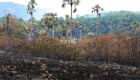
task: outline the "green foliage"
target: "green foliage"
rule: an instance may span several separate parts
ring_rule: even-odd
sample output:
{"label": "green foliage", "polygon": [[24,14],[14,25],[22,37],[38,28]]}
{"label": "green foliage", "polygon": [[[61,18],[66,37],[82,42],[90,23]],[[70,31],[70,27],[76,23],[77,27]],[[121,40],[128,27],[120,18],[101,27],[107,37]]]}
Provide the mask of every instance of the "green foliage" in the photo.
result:
{"label": "green foliage", "polygon": [[[33,24],[34,17],[33,16],[33,15],[35,11],[35,7],[37,4],[35,0],[30,0],[30,1],[27,6],[28,10],[27,8],[28,13],[31,15],[31,23]],[[33,26],[33,25],[32,24],[32,26]]]}
{"label": "green foliage", "polygon": [[[121,12],[115,12],[103,13],[101,17],[99,18],[101,19],[97,19],[97,17],[92,18],[88,18],[83,16],[76,18],[76,19],[80,21],[81,26],[84,28],[86,27],[87,28],[91,31],[93,31],[95,33],[99,32],[97,33],[101,34],[110,33],[111,31],[111,33],[118,29],[119,28],[127,31],[129,28],[130,24],[134,23],[135,22],[140,23],[140,14],[138,13],[123,11],[119,11]],[[97,30],[95,29],[98,28]]]}
{"label": "green foliage", "polygon": [[54,28],[52,27],[56,26],[56,21],[55,23],[56,17],[58,15],[51,13],[46,13],[45,15],[44,13],[41,23],[41,25],[46,26],[49,28]]}
{"label": "green foliage", "polygon": [[32,16],[33,16],[33,12],[36,11],[34,9],[36,4],[37,5],[35,0],[31,0],[28,4],[27,7],[29,8],[27,9],[29,14]]}

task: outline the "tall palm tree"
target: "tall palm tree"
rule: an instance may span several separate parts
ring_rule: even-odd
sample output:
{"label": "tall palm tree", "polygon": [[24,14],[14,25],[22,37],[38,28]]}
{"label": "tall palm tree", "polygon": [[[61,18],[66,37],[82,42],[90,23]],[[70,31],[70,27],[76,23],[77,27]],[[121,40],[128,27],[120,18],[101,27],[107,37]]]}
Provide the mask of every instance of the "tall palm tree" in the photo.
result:
{"label": "tall palm tree", "polygon": [[[71,17],[70,15],[71,23],[70,21],[70,26],[71,28],[72,24],[73,12],[74,14],[77,10],[76,6],[78,6],[80,2],[80,0],[63,0],[62,8],[65,8],[66,5],[70,5]],[[67,34],[68,32],[67,36],[69,37],[70,41],[71,44],[71,38],[70,40],[71,36],[70,29],[66,31],[68,31]],[[74,10],[73,8],[74,6]],[[67,20],[67,17],[66,18]]]}
{"label": "tall palm tree", "polygon": [[[70,7],[71,13],[71,18],[74,16],[72,14],[76,12],[77,10],[76,6],[78,6],[80,2],[80,0],[63,0],[62,8],[66,8],[65,7],[67,4],[70,5],[71,9]],[[73,7],[74,5],[74,9],[73,11]]]}
{"label": "tall palm tree", "polygon": [[33,14],[35,11],[35,7],[37,4],[35,0],[30,0],[30,1],[27,6],[29,8],[27,10],[28,12],[31,16],[31,22],[33,25]]}
{"label": "tall palm tree", "polygon": [[[96,29],[96,35],[95,33],[96,37],[98,34],[98,29],[100,25],[100,23],[99,19],[101,15],[100,11],[102,11],[104,9],[100,7],[98,3],[97,6],[96,4],[93,8],[92,6],[92,13],[95,13],[97,16],[98,21],[97,19],[97,25],[95,29]],[[97,44],[98,42],[97,36],[96,38],[95,38],[97,43],[94,44],[99,45]],[[101,54],[98,54],[98,55],[101,60]],[[98,48],[95,50],[100,51]],[[108,56],[108,53],[107,54]]]}
{"label": "tall palm tree", "polygon": [[[97,17],[98,21],[97,19],[98,24],[98,28],[100,23],[99,22],[99,18],[101,15],[100,11],[101,11],[105,10],[101,7],[100,6],[98,3],[97,6],[96,4],[93,8],[92,6],[92,13],[96,13],[96,14],[98,18]],[[97,30],[97,26],[96,29],[96,36],[98,34]]]}
{"label": "tall palm tree", "polygon": [[98,15],[96,16],[101,16],[100,11],[103,11],[103,8],[98,5],[100,4],[98,4],[93,7],[92,8],[92,14],[94,12]]}
{"label": "tall palm tree", "polygon": [[[34,19],[33,14],[35,11],[35,7],[37,4],[35,0],[30,0],[27,6],[28,10],[27,8],[28,13],[31,15],[31,25],[33,28],[33,21]],[[32,38],[30,37],[32,33],[32,28],[28,28],[28,33],[27,31],[28,37],[29,40]]]}

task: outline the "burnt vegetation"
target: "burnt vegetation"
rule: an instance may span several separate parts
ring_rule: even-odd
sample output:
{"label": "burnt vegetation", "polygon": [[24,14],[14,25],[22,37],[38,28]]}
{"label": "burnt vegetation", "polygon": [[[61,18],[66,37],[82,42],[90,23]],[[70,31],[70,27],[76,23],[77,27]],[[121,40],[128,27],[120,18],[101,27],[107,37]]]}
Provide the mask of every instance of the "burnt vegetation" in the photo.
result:
{"label": "burnt vegetation", "polygon": [[104,9],[98,4],[92,7],[92,12],[95,17],[90,17],[90,15],[84,16],[79,16],[73,19],[73,14],[78,10],[77,6],[80,4],[80,0],[63,0],[62,7],[65,8],[68,4],[71,9],[71,15],[66,15],[65,18],[61,17],[58,17],[56,13],[45,13],[41,20],[36,20],[34,16],[35,9],[37,5],[36,0],[31,0],[27,6],[27,11],[31,17],[28,21],[21,18],[18,18],[12,14],[8,14],[1,18],[0,19],[0,80],[60,80],[140,80],[140,17],[140,13],[137,13],[125,11],[115,12],[101,13]]}

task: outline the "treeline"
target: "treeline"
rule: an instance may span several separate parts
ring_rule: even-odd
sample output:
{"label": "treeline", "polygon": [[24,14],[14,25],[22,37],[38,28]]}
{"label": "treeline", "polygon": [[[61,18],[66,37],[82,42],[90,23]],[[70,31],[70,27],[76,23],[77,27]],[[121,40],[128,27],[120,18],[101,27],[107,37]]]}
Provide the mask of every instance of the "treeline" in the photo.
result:
{"label": "treeline", "polygon": [[79,20],[82,27],[86,29],[88,29],[88,31],[91,31],[95,33],[101,34],[112,33],[119,29],[123,30],[124,31],[129,31],[130,28],[129,28],[131,24],[135,23],[139,24],[140,22],[140,13],[136,12],[122,11],[118,11],[120,12],[114,12],[102,13],[101,17],[93,17],[95,18],[91,17],[92,18],[88,17],[88,18],[84,16],[78,17],[77,20]]}
{"label": "treeline", "polygon": [[[113,33],[119,30],[123,31],[124,32],[129,32],[131,24],[137,23],[138,25],[140,22],[140,13],[138,12],[120,11],[118,12],[114,12],[102,13],[100,17],[96,17],[92,16],[93,17],[82,16],[74,18],[73,22],[73,26],[71,27],[76,27],[76,29],[82,30],[82,33],[85,34],[89,32],[93,32],[95,34],[102,34]],[[46,17],[50,15],[48,14],[54,14],[52,13],[45,13],[41,20],[38,21],[34,19],[33,18],[34,26],[47,26],[48,28],[52,28],[57,32],[66,32],[69,28],[66,26],[70,25],[70,22],[68,18],[67,17],[63,18],[63,17],[52,16],[53,19],[54,17],[53,21],[48,21],[46,20],[50,20]],[[30,20],[26,21],[23,20],[23,19],[15,17],[16,16],[12,17],[14,16],[10,14],[6,16],[10,16],[9,18],[9,22],[6,22],[5,19],[6,19],[5,17],[1,18],[0,17],[0,22],[1,32],[3,27],[3,30],[5,26],[9,26],[4,24],[10,24],[9,27],[9,29],[14,30],[13,32],[14,32],[16,36],[21,37],[20,35],[17,35],[17,33],[22,35],[22,36],[26,33],[26,29],[31,27],[31,25]],[[45,23],[42,23],[42,19],[43,20],[45,19]],[[78,33],[74,33],[75,36]],[[49,23],[52,22],[54,23]],[[4,33],[4,30],[3,31]]]}

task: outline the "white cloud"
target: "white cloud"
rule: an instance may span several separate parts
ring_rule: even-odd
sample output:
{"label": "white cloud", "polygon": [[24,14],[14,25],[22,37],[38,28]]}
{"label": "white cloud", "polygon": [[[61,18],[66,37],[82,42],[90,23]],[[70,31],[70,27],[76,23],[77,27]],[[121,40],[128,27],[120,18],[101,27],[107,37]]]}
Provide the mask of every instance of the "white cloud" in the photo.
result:
{"label": "white cloud", "polygon": [[[116,11],[123,10],[136,11],[140,11],[140,4],[139,6],[140,1],[138,0],[81,0],[81,2],[77,8],[78,8],[78,9],[77,13],[74,13],[74,15],[78,15],[78,14],[80,15],[91,14],[91,9],[95,4],[99,4],[103,7],[105,11]],[[48,9],[49,12],[54,12],[58,14],[60,16],[64,16],[66,14],[70,14],[70,8],[69,6],[65,6],[67,7],[63,9],[62,7],[61,9],[62,1],[63,0],[36,0],[37,4],[38,3],[37,7],[44,8]],[[22,4],[27,5],[30,0],[0,0],[0,2],[10,1],[13,2],[20,4]]]}

